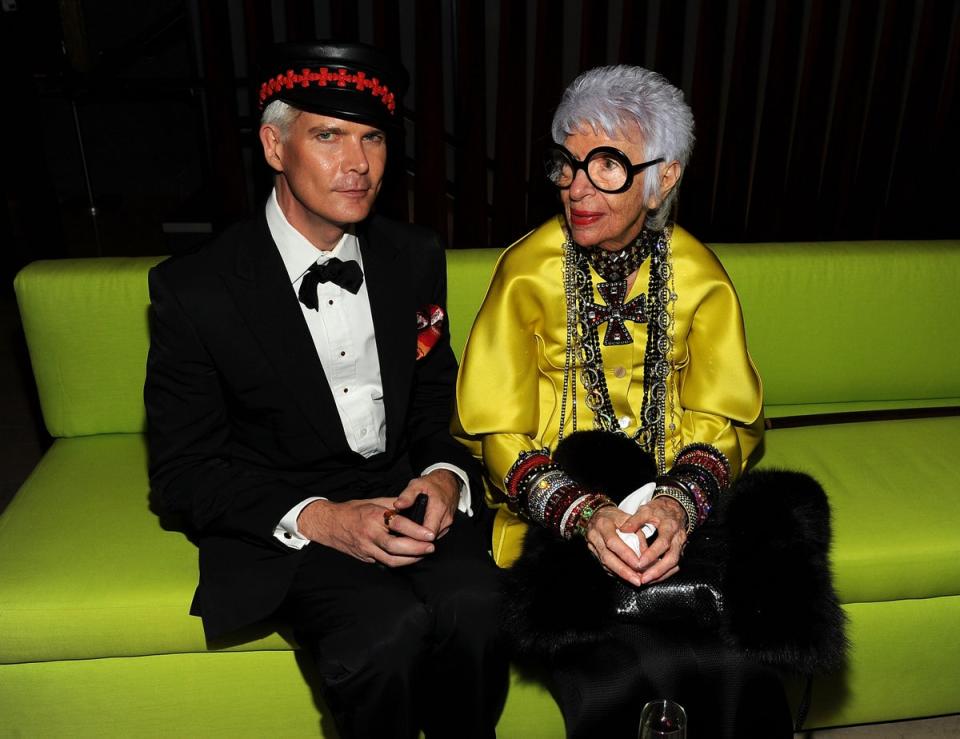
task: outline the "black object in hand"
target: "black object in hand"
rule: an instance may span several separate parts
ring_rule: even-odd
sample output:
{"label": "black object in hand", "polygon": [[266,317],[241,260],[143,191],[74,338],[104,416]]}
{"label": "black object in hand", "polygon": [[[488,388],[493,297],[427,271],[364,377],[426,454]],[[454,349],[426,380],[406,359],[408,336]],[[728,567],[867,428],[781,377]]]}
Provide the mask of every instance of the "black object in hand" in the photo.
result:
{"label": "black object in hand", "polygon": [[423,524],[428,502],[428,495],[425,493],[420,493],[416,498],[413,504],[409,507],[399,511],[399,515],[406,517],[419,525]]}

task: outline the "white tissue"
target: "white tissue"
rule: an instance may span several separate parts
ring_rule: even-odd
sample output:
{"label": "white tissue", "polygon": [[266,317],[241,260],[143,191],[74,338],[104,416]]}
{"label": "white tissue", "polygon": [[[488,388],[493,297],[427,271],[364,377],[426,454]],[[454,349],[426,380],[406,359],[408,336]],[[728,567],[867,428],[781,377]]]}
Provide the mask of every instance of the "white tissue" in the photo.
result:
{"label": "white tissue", "polygon": [[[656,487],[656,482],[650,482],[627,496],[619,505],[619,509],[631,516],[642,506],[651,500]],[[618,528],[617,532],[620,537],[639,557],[640,551],[639,534],[635,533],[623,533]],[[642,527],[641,531],[644,535],[645,539],[649,540],[657,530],[653,524],[647,523]]]}

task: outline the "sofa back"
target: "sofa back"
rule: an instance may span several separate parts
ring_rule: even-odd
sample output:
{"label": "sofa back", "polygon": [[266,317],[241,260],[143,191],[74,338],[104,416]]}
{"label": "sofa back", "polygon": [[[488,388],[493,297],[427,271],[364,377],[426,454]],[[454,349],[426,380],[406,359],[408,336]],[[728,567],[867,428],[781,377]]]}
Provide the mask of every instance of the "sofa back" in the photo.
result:
{"label": "sofa back", "polygon": [[146,422],[142,396],[149,339],[147,273],[162,257],[47,260],[35,262],[24,268],[15,279],[15,289],[47,432],[58,438],[110,433],[143,432]]}
{"label": "sofa back", "polygon": [[960,321],[953,320],[960,310],[960,241],[883,241],[747,244],[724,244],[713,247],[735,284],[743,306],[749,346],[764,382],[767,416],[814,412],[960,405]]}
{"label": "sofa back", "polygon": [[[868,408],[960,405],[960,321],[960,241],[901,241],[714,245],[714,249],[732,277],[743,303],[751,352],[763,376],[768,415]],[[162,257],[39,261],[25,267],[14,282],[47,430],[55,437],[142,432],[145,426],[142,392],[149,339],[147,273]],[[453,346],[459,356],[500,252],[495,249],[448,250],[449,308]]]}

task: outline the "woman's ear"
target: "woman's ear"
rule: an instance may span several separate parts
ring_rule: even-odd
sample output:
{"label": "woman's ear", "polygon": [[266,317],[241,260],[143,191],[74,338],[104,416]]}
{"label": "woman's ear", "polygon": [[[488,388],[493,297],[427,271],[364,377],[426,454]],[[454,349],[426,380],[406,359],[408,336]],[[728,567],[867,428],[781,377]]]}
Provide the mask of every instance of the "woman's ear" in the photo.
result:
{"label": "woman's ear", "polygon": [[651,197],[647,205],[648,209],[653,210],[659,207],[673,189],[678,183],[682,172],[682,168],[679,161],[675,160],[667,164],[662,166],[659,171],[660,179],[660,188],[659,197],[655,198]]}

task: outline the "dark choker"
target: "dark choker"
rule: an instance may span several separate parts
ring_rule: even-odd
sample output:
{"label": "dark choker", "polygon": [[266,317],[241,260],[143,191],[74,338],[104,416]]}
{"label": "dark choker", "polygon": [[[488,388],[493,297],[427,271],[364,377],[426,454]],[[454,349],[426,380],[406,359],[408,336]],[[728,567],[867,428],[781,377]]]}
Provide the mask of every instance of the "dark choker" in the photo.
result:
{"label": "dark choker", "polygon": [[649,232],[643,229],[638,238],[619,251],[609,251],[599,247],[588,248],[580,247],[597,273],[607,282],[617,282],[627,280],[630,274],[638,269],[650,253],[650,241]]}

